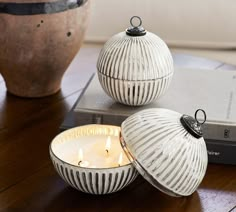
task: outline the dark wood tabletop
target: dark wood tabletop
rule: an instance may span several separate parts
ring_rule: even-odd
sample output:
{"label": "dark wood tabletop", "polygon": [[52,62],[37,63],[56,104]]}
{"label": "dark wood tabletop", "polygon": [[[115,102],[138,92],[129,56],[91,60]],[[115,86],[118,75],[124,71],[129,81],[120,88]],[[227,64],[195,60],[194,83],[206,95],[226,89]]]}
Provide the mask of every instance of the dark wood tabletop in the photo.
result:
{"label": "dark wood tabletop", "polygon": [[[68,69],[63,79],[61,92],[49,97],[34,99],[20,98],[7,93],[4,80],[0,77],[0,211],[111,211],[178,211],[191,212],[195,211],[220,212],[236,211],[236,166],[225,165],[209,164],[206,175],[202,183],[196,192],[192,196],[176,198],[168,196],[156,189],[139,176],[133,183],[124,189],[113,194],[100,196],[85,194],[74,189],[65,183],[58,175],[54,169],[49,157],[49,145],[52,140],[59,132],[59,128],[64,119],[76,100],[92,73],[96,70],[95,66],[96,60],[100,47],[95,46],[83,47]],[[227,65],[218,61],[214,61],[203,58],[177,54],[179,55],[174,55],[175,65],[180,66],[198,68],[221,69],[236,69],[234,66]]]}

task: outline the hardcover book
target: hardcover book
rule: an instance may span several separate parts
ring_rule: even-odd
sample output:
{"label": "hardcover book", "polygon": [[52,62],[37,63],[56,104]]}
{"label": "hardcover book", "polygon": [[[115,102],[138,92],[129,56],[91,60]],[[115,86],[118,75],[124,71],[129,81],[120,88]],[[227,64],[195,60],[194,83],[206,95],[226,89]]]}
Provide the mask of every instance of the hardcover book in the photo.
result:
{"label": "hardcover book", "polygon": [[[191,69],[176,69],[170,86],[167,92],[160,98],[148,105],[137,107],[128,106],[117,103],[104,92],[100,84],[96,75],[94,75],[81,95],[70,114],[73,115],[73,125],[82,125],[96,123],[117,125],[120,126],[124,119],[134,113],[147,108],[156,108],[156,107],[174,110],[183,114],[194,116],[195,111],[199,108],[205,110],[207,116],[207,120],[203,127],[203,134],[207,144],[209,157],[209,161],[219,163],[217,162],[236,164],[236,77],[236,71],[209,70]],[[227,154],[221,151],[222,148],[227,149]],[[67,128],[65,121],[61,128]],[[223,159],[221,158],[223,154],[226,154]]]}

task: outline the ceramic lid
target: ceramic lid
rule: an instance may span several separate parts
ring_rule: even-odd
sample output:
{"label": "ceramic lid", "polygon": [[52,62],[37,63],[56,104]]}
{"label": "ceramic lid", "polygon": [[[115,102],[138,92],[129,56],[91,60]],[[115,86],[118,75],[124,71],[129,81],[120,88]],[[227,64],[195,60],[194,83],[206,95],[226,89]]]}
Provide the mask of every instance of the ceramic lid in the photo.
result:
{"label": "ceramic lid", "polygon": [[187,127],[183,125],[181,120],[183,116],[182,114],[167,109],[157,108],[140,111],[127,118],[121,125],[121,133],[120,142],[127,156],[136,168],[137,170],[147,181],[160,190],[172,196],[187,196],[193,193],[201,182],[205,174],[208,162],[206,145],[203,137],[196,137],[191,131],[199,131],[193,127],[196,125],[200,130],[201,124],[197,119],[191,118],[191,121],[195,120],[195,124]]}
{"label": "ceramic lid", "polygon": [[[120,32],[111,37],[104,45],[99,54],[97,62],[97,66],[98,74],[102,75],[104,79],[111,78],[117,80],[129,81],[133,81],[166,80],[162,78],[168,77],[169,78],[173,76],[174,70],[173,63],[173,59],[169,49],[165,42],[159,37],[153,33],[147,31],[141,26],[142,22],[140,18],[136,16],[131,18],[131,25],[126,31]],[[139,19],[137,20],[141,22],[134,25],[134,19]],[[168,85],[168,82],[165,82],[166,86]]]}

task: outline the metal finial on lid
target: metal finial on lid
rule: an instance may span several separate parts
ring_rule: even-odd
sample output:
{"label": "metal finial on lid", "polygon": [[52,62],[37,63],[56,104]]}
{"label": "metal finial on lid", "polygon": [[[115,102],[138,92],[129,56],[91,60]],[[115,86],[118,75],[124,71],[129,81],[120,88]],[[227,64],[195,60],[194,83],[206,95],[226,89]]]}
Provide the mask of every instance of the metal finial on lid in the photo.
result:
{"label": "metal finial on lid", "polygon": [[[183,115],[180,120],[185,129],[193,136],[196,138],[201,138],[203,135],[202,129],[202,125],[205,123],[206,119],[206,114],[204,110],[200,109],[198,109],[195,113],[195,118],[192,117],[187,115]],[[197,120],[197,115],[200,110],[203,113],[204,117],[204,118],[203,122],[199,122],[198,118]]]}
{"label": "metal finial on lid", "polygon": [[[142,24],[142,19],[138,16],[133,16],[133,18],[132,16],[130,20],[131,28],[130,26],[127,30],[126,28],[126,34],[130,36],[142,36],[146,35],[146,30],[141,26]],[[133,21],[135,20],[133,19],[138,19],[139,23],[138,25],[135,25]]]}

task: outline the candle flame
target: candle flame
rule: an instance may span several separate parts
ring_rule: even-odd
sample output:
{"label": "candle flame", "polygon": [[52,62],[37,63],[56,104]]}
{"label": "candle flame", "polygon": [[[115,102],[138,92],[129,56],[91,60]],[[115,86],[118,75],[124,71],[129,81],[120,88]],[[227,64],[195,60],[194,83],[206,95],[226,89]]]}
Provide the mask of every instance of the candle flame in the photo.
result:
{"label": "candle flame", "polygon": [[123,154],[121,152],[120,154],[118,162],[118,165],[121,166],[123,159]]}
{"label": "candle flame", "polygon": [[84,160],[83,155],[83,151],[81,147],[78,152],[78,165],[81,167],[88,167],[89,166],[89,162]]}
{"label": "candle flame", "polygon": [[111,148],[111,138],[112,137],[108,136],[105,147],[106,152],[109,153],[109,152]]}
{"label": "candle flame", "polygon": [[80,147],[78,155],[78,159],[79,163],[83,161],[83,151]]}

